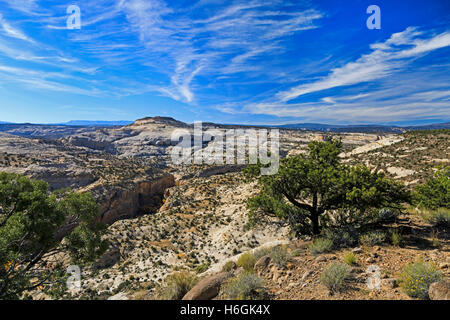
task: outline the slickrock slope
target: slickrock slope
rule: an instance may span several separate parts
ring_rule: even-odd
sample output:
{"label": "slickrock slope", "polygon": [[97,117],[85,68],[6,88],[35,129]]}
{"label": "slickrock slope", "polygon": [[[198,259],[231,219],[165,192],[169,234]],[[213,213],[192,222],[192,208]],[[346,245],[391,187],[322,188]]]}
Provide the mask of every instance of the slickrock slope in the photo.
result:
{"label": "slickrock slope", "polygon": [[356,149],[360,151],[345,154],[346,160],[353,165],[360,164],[364,164],[376,170],[381,170],[385,172],[393,178],[401,180],[410,185],[416,185],[422,183],[433,175],[437,167],[443,165],[448,165],[450,152],[450,130],[435,130],[431,131],[417,131],[407,132],[398,137],[392,137],[383,144],[378,144],[379,148],[373,149],[374,144],[369,144],[370,148],[361,147]]}
{"label": "slickrock slope", "polygon": [[53,190],[66,187],[77,188],[82,187],[94,182],[96,179],[92,168],[82,165],[82,161],[78,160],[80,152],[54,143],[41,140],[24,138],[2,133],[0,133],[0,170],[8,172],[25,174],[48,182]]}
{"label": "slickrock slope", "polygon": [[118,128],[103,128],[99,130],[72,135],[63,139],[63,142],[71,145],[89,148],[95,150],[105,151],[105,152],[116,155],[122,158],[135,157],[166,157],[169,153],[168,147],[172,145],[171,138],[172,132],[177,129],[189,129],[189,126],[184,123],[175,120],[171,118],[158,117],[141,119],[136,121],[130,125]]}

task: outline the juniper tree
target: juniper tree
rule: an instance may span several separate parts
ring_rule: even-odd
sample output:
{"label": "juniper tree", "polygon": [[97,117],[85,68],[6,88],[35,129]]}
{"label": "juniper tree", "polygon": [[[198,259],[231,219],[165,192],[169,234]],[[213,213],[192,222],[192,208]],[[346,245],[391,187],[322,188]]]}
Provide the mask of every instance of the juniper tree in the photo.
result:
{"label": "juniper tree", "polygon": [[107,243],[101,239],[105,231],[105,226],[95,222],[100,209],[90,193],[75,193],[67,190],[50,193],[48,184],[42,181],[34,180],[18,174],[0,173],[0,299],[18,299],[23,291],[32,289],[54,280],[58,269],[58,260],[51,268],[43,266],[41,262],[62,252],[68,252],[75,263],[83,263],[92,261],[106,250]]}
{"label": "juniper tree", "polygon": [[342,150],[342,143],[336,139],[323,142],[312,141],[308,146],[308,153],[288,157],[281,160],[278,173],[270,176],[258,176],[258,165],[250,165],[244,171],[245,175],[251,178],[257,177],[261,192],[249,199],[248,204],[250,211],[250,220],[254,222],[260,214],[276,216],[288,222],[296,233],[319,234],[323,225],[330,221],[333,213],[333,221],[338,221],[349,224],[360,224],[369,221],[374,215],[375,209],[385,207],[399,209],[402,203],[411,201],[409,193],[401,183],[390,180],[382,173],[371,172],[366,166],[351,167],[341,162],[339,155]]}
{"label": "juniper tree", "polygon": [[422,185],[421,185],[416,188],[415,199],[416,204],[420,207],[424,207],[430,209],[446,208],[449,209],[450,207],[450,166],[445,166],[436,171],[436,172],[432,178]]}

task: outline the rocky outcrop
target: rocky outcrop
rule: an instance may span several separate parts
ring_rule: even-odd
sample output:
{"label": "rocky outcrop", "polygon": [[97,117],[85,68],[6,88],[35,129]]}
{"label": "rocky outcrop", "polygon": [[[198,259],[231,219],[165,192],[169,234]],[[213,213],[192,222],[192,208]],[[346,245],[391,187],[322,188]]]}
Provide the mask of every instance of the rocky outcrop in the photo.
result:
{"label": "rocky outcrop", "polygon": [[270,255],[266,255],[266,256],[261,257],[255,264],[254,268],[257,273],[260,274],[268,267],[271,261],[271,259]]}
{"label": "rocky outcrop", "polygon": [[232,276],[232,273],[227,272],[223,272],[204,278],[199,282],[184,296],[182,300],[210,300],[217,296],[223,283]]}
{"label": "rocky outcrop", "polygon": [[146,181],[138,183],[134,188],[122,188],[118,187],[114,190],[105,193],[105,196],[99,200],[101,204],[101,213],[99,220],[104,223],[111,224],[118,220],[136,217],[141,214],[153,213],[157,211],[162,204],[165,190],[175,185],[175,178],[171,175],[166,175],[151,181]]}
{"label": "rocky outcrop", "polygon": [[429,290],[429,296],[431,300],[450,300],[450,281],[446,280],[443,281],[437,282],[436,282],[430,285]]}
{"label": "rocky outcrop", "polygon": [[71,145],[81,147],[85,147],[94,150],[98,150],[107,152],[113,154],[117,153],[115,147],[111,142],[107,141],[100,141],[89,138],[91,137],[79,136],[72,136],[68,138],[66,142]]}
{"label": "rocky outcrop", "polygon": [[198,172],[183,176],[182,178],[183,180],[192,178],[196,178],[200,177],[205,178],[210,177],[216,175],[220,175],[228,173],[237,172],[241,171],[245,166],[246,165],[224,165],[220,166],[214,166],[210,168],[208,168]]}
{"label": "rocky outcrop", "polygon": [[61,165],[55,164],[45,166],[33,165],[28,166],[24,171],[24,174],[28,175],[35,179],[46,181],[49,185],[50,189],[54,190],[68,187],[73,189],[77,189],[88,185],[97,180],[91,169],[83,168],[78,166],[62,164]]}

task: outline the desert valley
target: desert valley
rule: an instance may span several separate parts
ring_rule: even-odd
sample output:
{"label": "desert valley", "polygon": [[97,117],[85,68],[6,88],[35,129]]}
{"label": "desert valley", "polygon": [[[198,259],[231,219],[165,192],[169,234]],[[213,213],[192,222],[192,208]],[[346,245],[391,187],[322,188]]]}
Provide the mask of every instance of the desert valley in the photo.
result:
{"label": "desert valley", "polygon": [[[273,216],[262,217],[255,223],[250,223],[248,200],[260,191],[257,181],[245,178],[242,165],[173,165],[169,154],[175,145],[171,140],[171,133],[177,129],[193,130],[193,126],[170,118],[155,117],[141,119],[124,126],[81,126],[0,124],[0,171],[25,175],[48,183],[50,190],[69,188],[79,193],[90,192],[100,207],[97,220],[109,226],[104,236],[109,242],[108,250],[92,264],[81,266],[81,288],[54,291],[52,285],[42,285],[23,294],[23,298],[42,299],[173,299],[178,297],[167,292],[174,274],[184,278],[187,288],[179,298],[192,299],[260,298],[297,300],[314,299],[412,299],[401,285],[401,274],[407,265],[419,259],[432,263],[446,279],[450,274],[450,239],[447,207],[445,223],[437,224],[425,212],[411,205],[406,206],[391,220],[383,222],[365,236],[361,234],[356,242],[339,248],[319,242],[316,236],[295,234],[286,222]],[[350,166],[364,165],[374,172],[384,172],[390,179],[401,182],[410,190],[428,181],[439,168],[448,166],[450,150],[450,131],[444,123],[443,128],[431,130],[392,129],[322,130],[280,128],[280,157],[285,158],[308,153],[308,142],[338,140],[342,142],[341,162]],[[322,277],[326,269],[339,261],[350,266],[344,289],[335,292],[326,286]],[[236,291],[238,278],[251,269],[256,293],[250,291],[242,297]],[[70,257],[64,252],[40,262],[43,267],[51,270],[57,259],[66,268],[71,265]],[[379,285],[375,288],[368,287],[368,280],[374,277],[372,265],[378,266]],[[232,126],[208,125],[224,131]]]}

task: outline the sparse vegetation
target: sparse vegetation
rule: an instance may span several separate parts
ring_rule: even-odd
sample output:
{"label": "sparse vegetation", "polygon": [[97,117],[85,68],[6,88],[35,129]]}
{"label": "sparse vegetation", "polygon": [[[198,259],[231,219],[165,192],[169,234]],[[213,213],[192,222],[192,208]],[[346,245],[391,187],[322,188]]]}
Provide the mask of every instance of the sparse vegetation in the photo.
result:
{"label": "sparse vegetation", "polygon": [[291,255],[289,251],[286,246],[277,246],[272,249],[270,256],[274,264],[281,268],[285,267],[288,262],[290,261],[291,257]]}
{"label": "sparse vegetation", "polygon": [[378,211],[378,221],[384,223],[389,223],[394,221],[397,217],[399,213],[399,210],[395,210],[390,208],[383,208]]}
{"label": "sparse vegetation", "polygon": [[238,258],[237,263],[236,261],[237,266],[241,267],[246,271],[252,271],[257,260],[254,254],[250,253],[244,253]]}
{"label": "sparse vegetation", "polygon": [[333,247],[333,241],[327,238],[317,238],[310,244],[308,248],[313,254],[317,254],[331,251]]}
{"label": "sparse vegetation", "polygon": [[404,269],[401,275],[401,286],[408,295],[414,298],[427,299],[429,286],[434,282],[438,281],[442,279],[442,274],[433,264],[420,260],[413,263],[408,264]]}
{"label": "sparse vegetation", "polygon": [[359,234],[358,230],[351,226],[342,226],[340,227],[330,228],[326,229],[324,233],[324,237],[332,242],[332,247],[335,249],[343,248],[352,247],[358,243],[359,238]]}
{"label": "sparse vegetation", "polygon": [[244,272],[224,285],[224,291],[225,297],[229,299],[246,300],[257,300],[264,299],[267,294],[266,290],[264,286],[264,280],[258,276],[253,273],[249,272]]}
{"label": "sparse vegetation", "polygon": [[201,264],[197,266],[196,265],[195,272],[198,274],[200,274],[207,271],[209,269],[210,265],[209,263],[203,263],[205,264]]}
{"label": "sparse vegetation", "polygon": [[444,208],[439,208],[436,210],[426,210],[423,212],[423,216],[427,222],[428,222],[437,227],[448,228],[450,227],[450,209]]}
{"label": "sparse vegetation", "polygon": [[167,276],[164,281],[161,287],[157,288],[157,298],[164,300],[178,300],[182,299],[187,292],[194,287],[194,285],[199,281],[196,275],[190,272],[186,271],[179,271]]}
{"label": "sparse vegetation", "polygon": [[398,247],[403,245],[403,241],[404,241],[402,236],[399,232],[398,230],[395,230],[391,232],[391,241],[392,245],[393,245]]}
{"label": "sparse vegetation", "polygon": [[357,264],[357,257],[355,253],[351,252],[345,252],[343,260],[347,265],[352,266]]}
{"label": "sparse vegetation", "polygon": [[380,231],[372,231],[365,234],[364,234],[360,237],[360,241],[361,245],[368,247],[381,244],[386,240],[386,235],[384,232]]}
{"label": "sparse vegetation", "polygon": [[[184,177],[165,193],[148,199],[158,206],[144,205],[136,218],[117,221],[109,227],[107,237],[114,245],[111,255],[111,265],[91,269],[82,265],[83,277],[91,279],[82,292],[71,297],[65,286],[65,269],[56,270],[49,282],[56,280],[63,284],[57,293],[56,286],[45,283],[21,298],[46,299],[47,295],[59,299],[106,299],[113,295],[125,295],[131,299],[160,298],[166,292],[168,299],[179,298],[184,294],[170,294],[167,276],[175,271],[186,270],[197,279],[207,268],[248,250],[280,240],[290,240],[289,244],[257,249],[245,263],[247,271],[243,273],[253,273],[254,263],[264,256],[272,257],[270,262],[257,270],[263,285],[254,295],[256,299],[271,297],[278,299],[324,299],[326,287],[318,281],[327,263],[340,262],[352,267],[351,288],[340,299],[405,299],[404,291],[392,288],[390,280],[400,280],[398,269],[425,252],[427,264],[431,261],[448,273],[448,208],[442,206],[430,208],[426,201],[419,204],[417,195],[423,182],[435,191],[436,182],[428,183],[438,166],[448,162],[448,131],[409,132],[397,135],[348,133],[332,134],[335,139],[344,141],[342,150],[347,153],[336,166],[326,163],[323,167],[320,162],[334,159],[326,154],[333,148],[317,146],[314,154],[306,144],[320,135],[314,132],[280,131],[282,155],[289,151],[291,159],[304,152],[304,157],[297,161],[285,159],[284,175],[278,175],[266,185],[245,182],[241,171],[209,176],[197,175],[215,167],[199,165],[182,168],[161,165],[162,171],[153,167],[164,159],[161,146],[156,147],[162,156],[153,162],[153,156],[133,156],[134,150],[125,157],[85,147],[76,149],[68,144],[52,143],[58,150],[58,157],[31,154],[0,154],[0,166],[20,171],[34,164],[37,168],[53,168],[58,180],[61,167],[76,165],[74,169],[83,168],[97,180],[79,190],[92,190],[94,196],[103,199],[115,192],[133,192],[140,180],[153,180],[152,172],[159,173],[165,172]],[[308,248],[310,238],[302,235],[314,233],[311,210],[299,208],[280,191],[285,191],[299,203],[314,207],[314,190],[301,189],[296,182],[303,173],[305,177],[318,179],[317,209],[324,208],[338,197],[345,196],[345,201],[329,207],[318,218],[320,235],[313,235],[314,243]],[[413,205],[405,210],[404,203],[397,202],[372,205],[371,201],[379,196],[384,202],[392,181],[388,178],[407,183],[407,189],[416,190]],[[387,280],[382,290],[375,292],[366,289],[366,267],[371,264],[380,265],[382,278]],[[367,152],[349,154],[354,148],[389,136],[398,142]],[[236,275],[233,299],[248,298],[246,292],[255,293],[248,287],[258,287],[256,279],[238,282]],[[264,206],[252,208],[249,216],[244,204],[249,198],[260,195],[260,191],[265,191],[267,197],[258,198]],[[237,265],[231,261],[223,266],[222,271],[238,273]],[[89,256],[89,250],[74,250],[72,255]],[[54,264],[46,258],[39,266],[43,270]],[[370,233],[385,233],[384,241],[380,241]],[[74,233],[73,241],[86,240],[82,235]],[[329,289],[332,293],[344,290],[346,279],[338,289]],[[220,298],[229,298],[223,285]],[[320,193],[322,187],[331,187],[331,192]],[[384,248],[370,248],[373,244],[382,244]],[[148,152],[146,143],[138,152]],[[327,144],[331,142],[331,134],[324,138]],[[363,163],[369,171],[357,168]],[[10,264],[0,265],[0,272]],[[27,145],[39,140],[35,140],[22,142]],[[20,146],[16,143],[12,149],[20,150]],[[44,146],[49,145],[44,141],[38,141]],[[149,149],[155,148],[149,140]],[[292,239],[293,233],[301,238]],[[326,172],[313,172],[322,168]],[[48,196],[57,194],[49,191]],[[165,206],[159,209],[161,201]],[[334,179],[336,186],[329,182]]]}
{"label": "sparse vegetation", "polygon": [[328,288],[331,293],[335,293],[340,291],[344,288],[345,280],[350,276],[351,268],[347,264],[341,263],[334,263],[327,267],[322,274],[320,279],[322,284]]}
{"label": "sparse vegetation", "polygon": [[265,248],[258,250],[253,254],[257,260],[264,256],[270,256],[271,260],[279,267],[282,268],[286,266],[286,265],[290,260],[292,256],[292,255],[287,246],[283,245],[281,246],[277,246],[266,248]]}
{"label": "sparse vegetation", "polygon": [[229,262],[225,263],[222,269],[222,271],[227,272],[229,272],[235,269],[236,267],[236,263],[232,261],[227,261]]}

